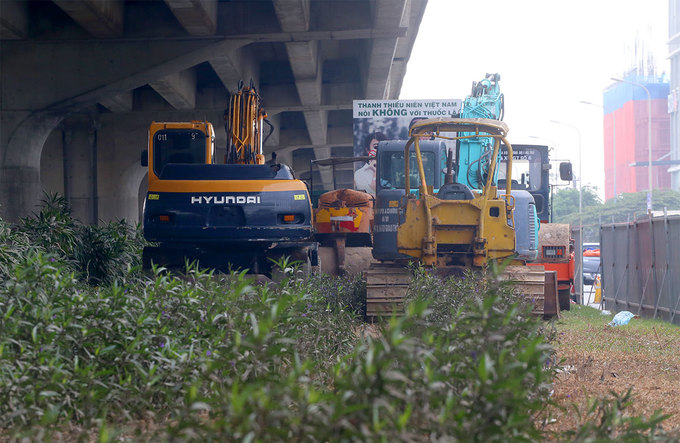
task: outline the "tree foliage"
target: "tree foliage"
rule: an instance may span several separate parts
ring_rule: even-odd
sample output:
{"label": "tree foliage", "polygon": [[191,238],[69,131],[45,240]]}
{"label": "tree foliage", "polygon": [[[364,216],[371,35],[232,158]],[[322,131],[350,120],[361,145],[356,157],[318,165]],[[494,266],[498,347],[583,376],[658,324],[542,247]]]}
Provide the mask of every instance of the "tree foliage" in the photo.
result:
{"label": "tree foliage", "polygon": [[[558,223],[572,223],[578,221],[579,199],[579,190],[572,188],[564,188],[557,191],[553,197],[553,222]],[[582,188],[582,207],[584,210],[591,207],[602,205],[602,202],[596,192],[596,188],[586,186]]]}
{"label": "tree foliage", "polygon": [[[582,216],[584,228],[584,241],[598,241],[599,235],[599,226],[603,224],[628,222],[647,215],[647,199],[646,192],[630,193],[621,194],[615,198],[602,203],[596,193],[596,188],[584,187],[582,191]],[[567,223],[577,227],[579,222],[578,205],[578,189],[561,189],[555,193],[553,199],[553,223]],[[670,190],[655,190],[652,195],[653,211],[661,211],[665,209],[669,211],[680,210],[680,193]]]}

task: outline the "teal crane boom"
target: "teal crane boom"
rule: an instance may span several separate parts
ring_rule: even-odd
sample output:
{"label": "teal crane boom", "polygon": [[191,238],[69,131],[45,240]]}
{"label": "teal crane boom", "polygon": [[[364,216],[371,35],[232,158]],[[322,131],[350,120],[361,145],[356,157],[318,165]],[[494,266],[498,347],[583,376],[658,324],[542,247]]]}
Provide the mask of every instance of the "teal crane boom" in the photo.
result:
{"label": "teal crane boom", "polygon": [[[493,139],[489,137],[474,137],[475,133],[464,133],[464,135],[472,137],[460,139],[457,146],[457,181],[466,185],[472,189],[481,189],[486,180],[493,150]],[[472,92],[464,101],[460,117],[466,119],[480,118],[498,120],[502,120],[504,112],[504,97],[500,90],[499,83],[500,77],[499,73],[487,74],[485,78],[478,82],[473,82]]]}

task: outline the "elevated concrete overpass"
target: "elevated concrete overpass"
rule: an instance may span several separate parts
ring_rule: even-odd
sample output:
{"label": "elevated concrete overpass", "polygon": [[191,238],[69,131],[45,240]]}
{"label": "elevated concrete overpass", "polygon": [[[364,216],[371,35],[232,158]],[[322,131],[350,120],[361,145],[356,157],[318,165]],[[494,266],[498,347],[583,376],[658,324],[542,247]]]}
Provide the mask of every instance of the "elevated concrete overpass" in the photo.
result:
{"label": "elevated concrete overpass", "polygon": [[[276,151],[278,159],[300,172],[306,170],[311,158],[352,155],[352,99],[396,99],[427,0],[0,0],[0,217],[11,222],[36,210],[44,191],[62,193],[70,202],[77,218],[86,223],[123,218],[136,223],[146,184],[146,171],[139,164],[150,121],[210,120],[217,130],[218,158],[222,158],[226,142],[222,119],[228,92],[236,90],[239,80],[254,81],[276,130],[265,146],[265,153]],[[330,184],[331,177],[323,173],[319,179]]]}

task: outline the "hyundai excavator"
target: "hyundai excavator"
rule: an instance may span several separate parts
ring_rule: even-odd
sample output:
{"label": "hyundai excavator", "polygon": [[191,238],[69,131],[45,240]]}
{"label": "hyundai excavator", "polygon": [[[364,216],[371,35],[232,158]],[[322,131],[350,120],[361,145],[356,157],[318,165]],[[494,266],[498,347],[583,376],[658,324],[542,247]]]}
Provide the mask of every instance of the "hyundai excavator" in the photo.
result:
{"label": "hyundai excavator", "polygon": [[[527,262],[537,258],[539,224],[534,199],[527,190],[512,190],[512,146],[507,139],[508,126],[502,121],[504,102],[498,83],[501,77],[497,74],[488,74],[479,82],[473,83],[472,94],[465,99],[460,116],[421,120],[411,126],[408,141],[383,141],[378,146],[376,205],[374,227],[374,257],[381,262],[374,265],[366,272],[367,295],[366,316],[371,317],[391,315],[393,311],[402,309],[410,278],[405,262],[416,261],[445,275],[457,274],[465,269],[484,269],[494,261],[505,266],[501,277],[513,280],[518,291],[535,301],[535,314],[550,314],[558,300],[552,288],[549,292],[550,303],[545,303],[546,274],[542,268],[525,266]],[[497,183],[502,143],[509,153],[505,173],[507,187],[501,191]]]}
{"label": "hyundai excavator", "polygon": [[238,91],[230,97],[228,108],[225,112],[225,128],[227,139],[225,163],[217,163],[215,149],[215,132],[210,122],[154,122],[150,125],[147,150],[142,155],[142,166],[148,166],[148,188],[143,211],[143,230],[145,238],[156,245],[144,248],[143,265],[148,268],[153,263],[169,267],[184,266],[186,261],[198,261],[200,266],[221,269],[246,269],[257,274],[270,274],[273,261],[284,255],[303,262],[306,268],[317,265],[317,244],[312,241],[312,216],[310,199],[306,185],[295,178],[291,169],[283,164],[266,164],[262,149],[264,126],[267,122],[259,94],[253,86],[247,87],[240,83]]}

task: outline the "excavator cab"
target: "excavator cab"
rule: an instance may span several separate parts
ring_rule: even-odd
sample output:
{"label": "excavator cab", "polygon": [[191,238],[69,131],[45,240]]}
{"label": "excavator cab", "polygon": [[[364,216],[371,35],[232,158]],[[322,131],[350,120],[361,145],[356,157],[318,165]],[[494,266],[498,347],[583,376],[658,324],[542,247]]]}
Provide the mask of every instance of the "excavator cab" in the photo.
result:
{"label": "excavator cab", "polygon": [[141,165],[146,168],[151,160],[153,174],[158,178],[166,164],[210,164],[214,162],[215,150],[215,134],[211,123],[198,121],[191,122],[171,123],[152,122],[149,131],[149,150],[142,151]]}
{"label": "excavator cab", "polygon": [[182,130],[164,129],[156,133],[154,139],[154,169],[158,175],[165,165],[169,163],[180,163],[201,164],[210,163],[211,154],[209,150],[208,136],[204,132],[197,129]]}
{"label": "excavator cab", "polygon": [[[518,190],[527,190],[534,198],[538,215],[541,222],[549,222],[549,204],[550,190],[549,179],[550,165],[548,155],[548,146],[539,145],[515,144],[513,148],[512,161],[512,188]],[[505,146],[501,146],[501,166],[498,177],[498,189],[504,189],[506,181],[505,170],[508,158],[508,153]]]}

